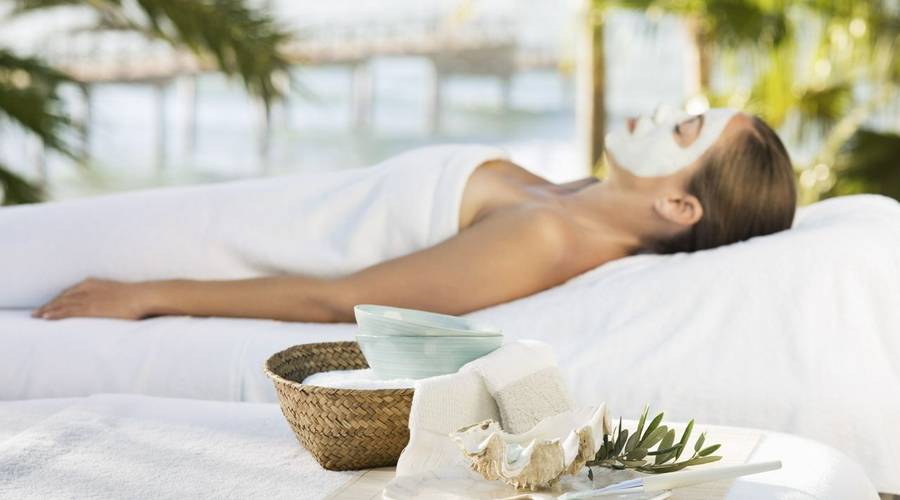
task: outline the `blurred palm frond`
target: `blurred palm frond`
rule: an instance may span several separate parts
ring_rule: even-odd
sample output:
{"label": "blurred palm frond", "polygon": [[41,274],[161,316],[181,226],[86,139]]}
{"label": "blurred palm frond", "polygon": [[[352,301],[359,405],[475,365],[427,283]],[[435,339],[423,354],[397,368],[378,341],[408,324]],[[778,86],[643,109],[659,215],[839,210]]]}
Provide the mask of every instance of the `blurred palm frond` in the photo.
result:
{"label": "blurred palm frond", "polygon": [[900,135],[861,128],[851,138],[839,152],[835,164],[836,180],[832,187],[826,192],[824,196],[834,196],[861,193],[876,193],[900,199]]}
{"label": "blurred palm frond", "polygon": [[239,76],[250,94],[260,97],[267,106],[285,93],[286,85],[281,81],[289,79],[289,62],[282,52],[283,45],[292,38],[292,34],[278,24],[267,11],[250,7],[247,0],[137,0],[130,2],[119,0],[16,0],[15,14],[23,14],[60,6],[82,6],[94,10],[98,16],[98,27],[102,29],[136,31],[152,38],[166,40],[174,46],[187,48],[203,61],[214,61],[218,70],[230,76]]}
{"label": "blurred palm frond", "polygon": [[41,189],[0,164],[0,205],[9,205],[40,202],[43,198],[43,193]]}
{"label": "blurred palm frond", "polygon": [[[92,10],[97,14],[97,30],[124,30],[142,33],[151,39],[162,39],[177,47],[190,49],[201,62],[217,68],[227,75],[240,77],[249,93],[260,98],[267,108],[285,93],[290,83],[289,63],[281,48],[293,36],[277,24],[267,10],[251,8],[249,0],[16,0],[11,15],[23,15],[61,7],[79,7]],[[79,128],[64,108],[59,91],[62,84],[77,83],[69,76],[53,68],[38,58],[21,56],[0,47],[0,119],[6,118],[39,138],[47,148],[73,158],[79,157],[75,147],[66,140]],[[42,200],[42,190],[0,165],[0,182],[4,195],[3,204],[33,202]]]}
{"label": "blurred palm frond", "polygon": [[[894,0],[800,0],[792,2],[776,0],[594,0],[594,8],[618,7],[641,10],[654,17],[666,13],[682,16],[687,21],[700,57],[699,80],[710,103],[722,106],[741,106],[759,115],[776,128],[790,122],[799,142],[809,141],[813,133],[823,138],[810,166],[800,166],[804,171],[823,164],[841,176],[828,192],[821,193],[824,183],[816,183],[804,197],[809,200],[863,186],[900,198],[896,180],[898,157],[894,135],[877,133],[860,128],[872,114],[900,93],[900,5]],[[710,65],[716,65],[728,82],[714,92],[709,86]]]}
{"label": "blurred palm frond", "polygon": [[52,68],[36,58],[18,56],[9,51],[0,48],[0,120],[4,117],[19,125],[39,138],[47,147],[67,155],[75,157],[74,148],[65,139],[66,131],[73,127],[73,122],[65,112],[59,91],[62,84],[73,82],[68,76]]}

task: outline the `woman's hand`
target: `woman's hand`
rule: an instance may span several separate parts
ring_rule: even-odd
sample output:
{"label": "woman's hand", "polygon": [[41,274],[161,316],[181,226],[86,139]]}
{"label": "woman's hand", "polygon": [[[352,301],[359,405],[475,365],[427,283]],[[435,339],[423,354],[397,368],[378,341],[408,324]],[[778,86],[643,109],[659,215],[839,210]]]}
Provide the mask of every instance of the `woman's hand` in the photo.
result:
{"label": "woman's hand", "polygon": [[127,319],[141,319],[149,314],[149,289],[144,283],[129,283],[91,278],[87,278],[62,292],[48,303],[32,311],[32,317],[55,320],[70,317],[97,317]]}

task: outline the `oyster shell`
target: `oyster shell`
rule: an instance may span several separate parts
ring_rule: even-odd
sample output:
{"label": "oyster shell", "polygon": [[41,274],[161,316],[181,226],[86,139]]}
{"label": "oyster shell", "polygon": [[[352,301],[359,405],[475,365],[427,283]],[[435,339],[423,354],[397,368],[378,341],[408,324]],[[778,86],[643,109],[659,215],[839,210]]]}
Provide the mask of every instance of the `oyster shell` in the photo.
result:
{"label": "oyster shell", "polygon": [[520,489],[537,490],[554,486],[562,475],[578,473],[587,461],[593,457],[602,444],[603,434],[610,432],[611,428],[605,403],[595,408],[581,408],[546,418],[525,433],[511,434],[504,432],[496,421],[488,420],[463,428],[450,435],[471,461],[472,468],[488,480],[501,480]]}

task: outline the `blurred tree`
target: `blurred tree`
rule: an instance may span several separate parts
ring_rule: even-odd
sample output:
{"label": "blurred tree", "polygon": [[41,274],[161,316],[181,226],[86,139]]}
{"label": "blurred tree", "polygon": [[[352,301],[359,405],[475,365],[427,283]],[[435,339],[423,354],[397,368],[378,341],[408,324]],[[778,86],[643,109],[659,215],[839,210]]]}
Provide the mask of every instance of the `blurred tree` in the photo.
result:
{"label": "blurred tree", "polygon": [[589,109],[586,127],[588,146],[587,156],[591,166],[591,170],[596,172],[600,168],[604,147],[604,140],[606,124],[605,90],[606,78],[604,39],[604,12],[599,9],[588,9],[583,28],[584,32],[583,49],[586,57],[589,61],[587,75],[587,98],[584,103]]}
{"label": "blurred tree", "polygon": [[900,135],[891,133],[883,133],[861,128],[843,146],[836,156],[834,167],[836,179],[833,185],[825,192],[825,196],[832,196],[862,193],[875,193],[885,195],[900,200]]}
{"label": "blurred tree", "polygon": [[[798,142],[811,141],[822,145],[807,164],[797,165],[804,202],[810,202],[822,196],[841,193],[836,175],[855,176],[854,186],[878,186],[886,172],[900,167],[889,155],[878,156],[885,164],[878,168],[867,167],[855,173],[857,165],[868,165],[867,161],[853,161],[846,155],[863,154],[859,148],[843,147],[853,138],[877,149],[896,147],[889,134],[870,134],[860,128],[881,106],[897,98],[900,69],[897,46],[900,41],[900,4],[893,0],[850,1],[846,0],[593,0],[593,8],[603,10],[612,7],[671,13],[685,17],[698,53],[698,78],[702,92],[711,104],[741,108],[760,115],[773,126],[792,132]],[[726,83],[714,89],[710,74],[722,75]]]}
{"label": "blurred tree", "polygon": [[[150,38],[164,40],[176,47],[188,49],[204,64],[241,79],[249,93],[260,98],[267,107],[283,93],[278,81],[288,78],[288,62],[279,50],[291,35],[278,26],[268,12],[250,7],[249,0],[16,0],[12,15],[19,15],[62,7],[79,7],[93,11],[96,15],[98,30],[125,30],[139,32]],[[38,137],[45,147],[75,159],[79,157],[75,146],[69,139],[78,127],[63,108],[59,92],[61,85],[79,83],[36,57],[24,57],[0,48],[0,120],[4,117]],[[42,190],[0,164],[0,192],[3,204],[29,203],[42,200]]]}

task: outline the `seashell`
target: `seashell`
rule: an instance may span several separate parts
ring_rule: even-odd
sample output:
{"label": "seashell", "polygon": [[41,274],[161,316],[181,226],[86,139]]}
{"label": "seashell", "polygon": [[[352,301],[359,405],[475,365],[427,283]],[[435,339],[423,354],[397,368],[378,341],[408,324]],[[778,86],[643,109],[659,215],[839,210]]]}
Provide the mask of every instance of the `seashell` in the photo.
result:
{"label": "seashell", "polygon": [[530,430],[520,434],[510,434],[503,431],[497,422],[489,420],[463,428],[450,435],[471,461],[472,468],[487,480],[501,480],[519,489],[535,490],[553,487],[563,475],[577,474],[588,460],[592,459],[602,444],[604,433],[610,433],[611,427],[605,403],[595,408],[583,408],[569,411],[543,419]]}

